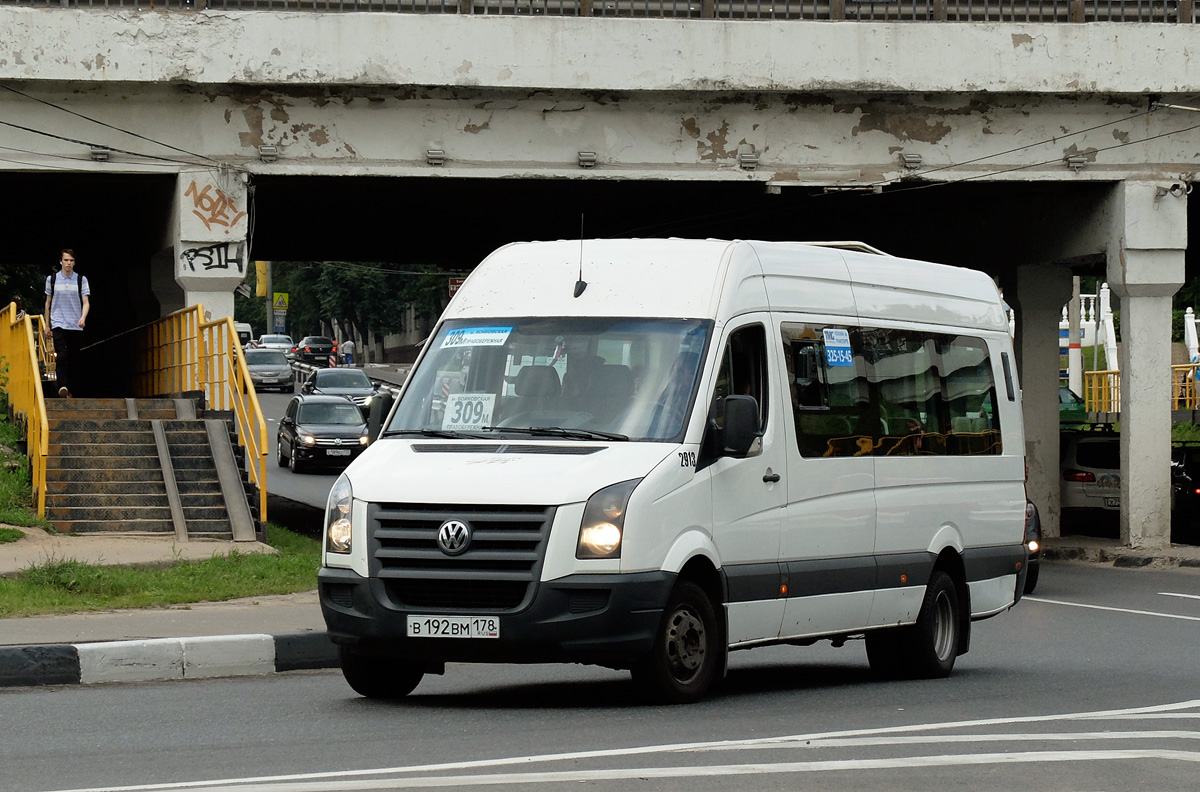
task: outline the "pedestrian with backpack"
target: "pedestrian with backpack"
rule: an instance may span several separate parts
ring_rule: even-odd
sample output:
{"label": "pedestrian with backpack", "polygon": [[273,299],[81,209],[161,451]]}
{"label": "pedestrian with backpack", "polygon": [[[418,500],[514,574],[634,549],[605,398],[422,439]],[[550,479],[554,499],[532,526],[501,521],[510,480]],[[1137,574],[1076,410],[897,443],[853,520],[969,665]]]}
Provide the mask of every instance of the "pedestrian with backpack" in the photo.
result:
{"label": "pedestrian with backpack", "polygon": [[73,249],[62,249],[60,256],[61,271],[47,277],[45,287],[45,336],[53,339],[56,355],[56,366],[59,397],[70,398],[73,390],[78,387],[78,378],[81,372],[80,361],[83,333],[90,308],[90,288],[86,277],[75,273],[76,258]]}

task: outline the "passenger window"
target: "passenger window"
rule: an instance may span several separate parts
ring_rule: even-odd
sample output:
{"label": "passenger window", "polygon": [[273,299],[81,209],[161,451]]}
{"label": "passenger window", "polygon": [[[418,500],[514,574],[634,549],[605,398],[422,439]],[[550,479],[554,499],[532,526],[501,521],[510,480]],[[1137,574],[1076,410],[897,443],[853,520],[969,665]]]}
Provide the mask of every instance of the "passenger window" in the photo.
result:
{"label": "passenger window", "polygon": [[783,323],[782,328],[786,367],[800,453],[806,457],[832,457],[868,455],[872,452],[874,432],[871,428],[870,394],[866,377],[866,362],[863,356],[861,333],[854,327]]}
{"label": "passenger window", "polygon": [[875,328],[846,328],[788,323],[781,325],[799,450],[804,457],[947,455],[1001,454],[1001,439],[994,378],[986,344],[982,339],[910,330]]}

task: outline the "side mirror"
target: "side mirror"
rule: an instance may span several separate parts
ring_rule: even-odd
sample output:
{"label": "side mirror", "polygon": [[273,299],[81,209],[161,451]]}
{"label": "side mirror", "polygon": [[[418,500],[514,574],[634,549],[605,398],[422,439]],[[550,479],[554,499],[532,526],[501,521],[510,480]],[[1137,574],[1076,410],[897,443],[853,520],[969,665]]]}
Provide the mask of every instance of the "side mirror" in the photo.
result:
{"label": "side mirror", "polygon": [[721,454],[738,458],[757,455],[761,450],[761,438],[763,433],[760,424],[759,406],[755,398],[748,395],[729,395],[724,400],[724,424]]}
{"label": "side mirror", "polygon": [[390,391],[384,391],[371,400],[367,421],[367,434],[370,442],[374,442],[381,432],[383,424],[389,414],[394,401],[394,398]]}

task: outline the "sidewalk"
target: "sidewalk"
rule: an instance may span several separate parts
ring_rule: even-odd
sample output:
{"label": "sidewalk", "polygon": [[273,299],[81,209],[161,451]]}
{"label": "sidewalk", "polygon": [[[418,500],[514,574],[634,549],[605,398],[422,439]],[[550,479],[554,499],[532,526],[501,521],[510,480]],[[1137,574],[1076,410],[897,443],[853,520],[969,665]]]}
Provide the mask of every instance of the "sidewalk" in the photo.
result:
{"label": "sidewalk", "polygon": [[[0,619],[0,687],[126,681],[138,681],[263,674],[289,670],[338,667],[336,650],[327,637],[315,590],[290,595],[257,597],[218,603],[199,603],[166,608]],[[29,540],[0,546],[0,575],[9,575],[30,564],[53,558],[73,558],[111,564],[162,564],[185,558],[205,558],[235,549],[239,552],[271,552],[268,546],[226,542],[189,542],[180,546],[168,539],[140,537],[54,537],[34,529]],[[1200,547],[1181,545],[1151,550],[1121,547],[1115,540],[1086,537],[1047,538],[1042,559],[1048,562],[1082,562],[1134,568],[1200,568]]]}
{"label": "sidewalk", "polygon": [[[315,589],[307,592],[157,608],[0,619],[0,687],[123,681],[139,681],[264,674],[301,669],[338,667],[336,650],[327,637]],[[198,560],[231,553],[274,552],[273,548],[259,543],[195,540],[179,544],[169,537],[121,536],[53,536],[39,529],[23,529],[26,539],[0,546],[0,576],[11,576],[22,569],[51,560],[78,560],[96,564],[131,565],[163,565],[182,560]]]}

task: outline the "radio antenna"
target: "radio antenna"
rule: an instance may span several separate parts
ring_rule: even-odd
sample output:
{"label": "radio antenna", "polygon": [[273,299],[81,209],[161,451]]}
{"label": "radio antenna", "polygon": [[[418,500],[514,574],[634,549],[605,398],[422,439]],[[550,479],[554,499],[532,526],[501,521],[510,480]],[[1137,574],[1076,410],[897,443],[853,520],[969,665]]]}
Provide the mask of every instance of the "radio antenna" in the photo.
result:
{"label": "radio antenna", "polygon": [[579,276],[574,288],[574,297],[577,298],[584,292],[588,285],[582,278],[583,251],[584,243],[584,214],[581,212],[580,233],[580,247],[579,270]]}

